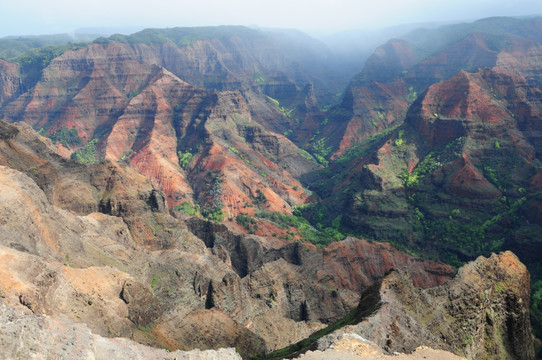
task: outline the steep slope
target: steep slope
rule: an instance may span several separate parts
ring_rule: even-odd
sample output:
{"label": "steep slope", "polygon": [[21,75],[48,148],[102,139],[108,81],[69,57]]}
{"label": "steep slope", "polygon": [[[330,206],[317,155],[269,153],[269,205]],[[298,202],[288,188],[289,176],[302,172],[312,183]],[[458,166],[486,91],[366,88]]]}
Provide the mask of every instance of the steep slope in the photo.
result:
{"label": "steep slope", "polygon": [[[291,212],[291,206],[305,202],[308,196],[296,180],[300,174],[314,170],[317,166],[310,156],[274,130],[288,129],[294,122],[285,115],[283,106],[295,106],[295,101],[304,101],[305,94],[283,74],[268,83],[254,80],[253,73],[258,65],[262,76],[276,72],[279,67],[288,68],[271,39],[261,32],[240,28],[217,29],[208,39],[197,39],[185,44],[187,28],[174,31],[180,45],[153,38],[161,34],[158,30],[120,39],[125,42],[102,41],[81,49],[63,53],[45,68],[36,86],[2,107],[2,116],[9,121],[23,121],[48,134],[57,144],[62,154],[90,163],[103,159],[124,160],[142,172],[158,188],[166,193],[168,207],[185,204],[199,208],[205,216],[218,220],[234,217],[249,207],[272,212]],[[196,80],[214,76],[222,85],[216,84],[208,88],[235,88],[239,90],[216,92],[195,88],[156,63],[165,66],[201,86]],[[202,179],[209,173],[222,180],[216,184],[206,184]],[[194,31],[193,36],[200,37],[213,29]],[[221,66],[222,70],[212,76],[208,71]],[[288,100],[286,105],[265,94]],[[299,75],[298,80],[310,80],[307,75]],[[271,46],[274,59],[265,55],[269,50]],[[141,41],[146,39],[144,35],[152,37],[147,43]],[[228,86],[228,80],[237,85]]]}
{"label": "steep slope", "polygon": [[[339,331],[339,333],[352,332],[375,342],[386,350],[392,352],[411,352],[421,345],[444,350],[473,359],[534,359],[533,345],[528,314],[529,300],[529,274],[524,266],[512,252],[505,252],[488,258],[480,257],[475,261],[462,267],[455,278],[441,286],[424,290],[413,287],[407,272],[395,271],[385,278],[376,289],[380,297],[381,305],[376,312],[358,324]],[[330,338],[336,338],[338,334],[331,334]],[[324,338],[319,342],[324,343],[329,340]]]}
{"label": "steep slope", "polygon": [[[226,226],[193,218],[187,222],[171,217],[165,205],[165,196],[140,174],[128,166],[107,162],[86,166],[59,156],[50,140],[39,136],[26,124],[10,125],[0,121],[0,211],[1,295],[5,303],[22,311],[66,317],[75,322],[84,322],[96,335],[129,337],[145,344],[160,345],[172,349],[184,349],[235,346],[244,354],[285,346],[307,336],[327,323],[343,316],[356,306],[359,292],[395,267],[407,267],[414,273],[420,286],[433,286],[446,281],[454,271],[450,267],[426,260],[413,258],[386,245],[355,239],[348,239],[321,250],[309,250],[299,244],[229,232]],[[172,331],[181,327],[194,330],[184,332]]]}
{"label": "steep slope", "polygon": [[2,74],[0,77],[0,107],[8,100],[15,96],[19,91],[19,81],[20,77],[18,68],[16,65],[0,59],[0,74]]}
{"label": "steep slope", "polygon": [[410,358],[398,352],[412,353],[411,358],[426,358],[425,352],[437,356],[456,358],[450,352],[472,359],[534,359],[534,350],[529,318],[529,274],[525,267],[512,252],[505,252],[500,254],[493,254],[488,258],[481,257],[462,267],[454,278],[439,286],[427,289],[416,288],[408,271],[404,269],[394,270],[383,279],[363,292],[358,306],[343,318],[326,328],[314,333],[310,337],[288,347],[254,358],[259,359],[279,359],[299,356],[303,359],[337,358],[358,359],[360,354],[364,358],[387,358],[382,352],[390,353],[401,358]]}
{"label": "steep slope", "polygon": [[[472,34],[412,67],[401,77],[415,84],[430,85],[409,108],[403,125],[376,134],[351,147],[331,162],[329,169],[307,178],[323,201],[321,206],[308,207],[304,214],[315,223],[320,222],[326,227],[334,219],[341,219],[341,232],[359,234],[376,239],[388,239],[418,252],[432,255],[444,261],[458,265],[479,255],[507,249],[514,251],[533,273],[533,285],[540,279],[539,257],[542,252],[540,237],[540,136],[541,102],[540,81],[542,73],[540,67],[541,46],[534,36],[517,37],[519,33],[510,31],[513,35]],[[467,71],[460,71],[447,80],[431,85],[442,74],[450,75],[453,69],[447,64],[456,64],[456,70],[462,63],[470,64]],[[525,21],[524,26],[537,25],[537,21]],[[539,310],[534,310],[534,318],[539,318]],[[534,329],[540,329],[538,322],[533,322]]]}
{"label": "steep slope", "polygon": [[[341,104],[327,113],[328,122],[321,126],[309,149],[317,151],[317,141],[324,142],[331,149],[325,154],[332,157],[342,154],[353,145],[367,140],[370,135],[402,123],[409,106],[428,86],[451,77],[461,70],[472,72],[481,68],[499,66],[508,61],[509,68],[533,82],[539,67],[540,39],[529,32],[541,26],[540,18],[521,20],[504,18],[500,20],[501,28],[497,25],[499,20],[488,22],[481,21],[470,24],[459,25],[453,29],[446,27],[436,30],[421,31],[415,36],[406,36],[406,40],[392,40],[376,49],[366,62],[364,70],[352,80],[346,90]],[[449,36],[446,41],[437,42],[427,41],[433,37],[440,37]]]}
{"label": "steep slope", "polygon": [[26,314],[0,303],[0,345],[6,358],[30,358],[44,356],[51,358],[89,358],[101,360],[110,359],[113,355],[115,359],[124,360],[157,358],[166,359],[175,359],[210,360],[214,359],[235,360],[242,359],[234,349],[209,350],[205,351],[195,350],[187,352],[175,351],[170,351],[148,347],[123,338],[108,339],[92,333],[84,324],[74,323],[62,318],[53,318],[36,314]]}
{"label": "steep slope", "polygon": [[461,72],[449,80],[432,86],[411,106],[404,127],[374,141],[372,151],[360,157],[350,157],[350,162],[337,163],[337,167],[347,164],[345,173],[333,177],[327,185],[333,184],[335,193],[343,193],[342,198],[331,200],[338,207],[342,200],[347,209],[344,219],[345,225],[371,236],[409,242],[427,250],[433,248],[442,256],[454,254],[464,261],[480,252],[488,252],[503,248],[514,249],[526,263],[530,263],[539,254],[537,233],[538,225],[527,216],[536,205],[539,188],[537,182],[540,159],[540,90],[527,84],[524,78],[501,68],[473,73]]}
{"label": "steep slope", "polygon": [[220,26],[214,27],[179,28],[165,29],[147,29],[129,36],[114,36],[109,39],[99,39],[99,44],[113,41],[129,44],[137,55],[140,62],[150,64],[158,64],[194,86],[217,90],[237,90],[248,87],[261,89],[265,94],[283,101],[297,92],[296,87],[303,86],[309,82],[314,82],[322,98],[340,86],[333,77],[333,70],[327,65],[332,55],[329,49],[322,43],[298,31],[292,30],[260,30],[239,26]]}

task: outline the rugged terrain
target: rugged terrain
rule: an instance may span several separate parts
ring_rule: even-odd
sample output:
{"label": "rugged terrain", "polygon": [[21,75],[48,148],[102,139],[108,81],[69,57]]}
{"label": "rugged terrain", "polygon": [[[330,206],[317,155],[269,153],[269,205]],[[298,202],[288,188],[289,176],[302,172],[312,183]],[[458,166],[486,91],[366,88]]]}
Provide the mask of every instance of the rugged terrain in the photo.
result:
{"label": "rugged terrain", "polygon": [[451,77],[461,70],[472,72],[485,67],[503,66],[526,78],[530,85],[540,85],[539,74],[539,48],[542,40],[539,35],[542,24],[540,18],[520,20],[509,18],[490,18],[471,23],[439,28],[434,30],[420,29],[404,35],[402,39],[392,39],[377,49],[366,62],[363,71],[352,79],[339,106],[326,114],[329,121],[325,122],[319,127],[316,139],[330,147],[329,153],[335,156],[342,154],[353,146],[391,126],[401,124],[410,105],[428,86]]}
{"label": "rugged terrain", "polygon": [[[324,206],[308,208],[306,214],[314,223],[341,216],[342,231],[379,239],[386,239],[457,265],[473,259],[478,255],[508,249],[515,251],[533,273],[534,283],[540,279],[540,181],[541,153],[540,132],[542,104],[540,60],[542,49],[537,30],[541,24],[540,20],[488,19],[466,25],[458,25],[433,31],[419,31],[383,45],[367,62],[365,69],[351,83],[342,105],[336,110],[358,115],[343,123],[347,137],[359,136],[351,141],[346,137],[334,138],[331,133],[323,141],[329,145],[329,154],[336,152],[328,168],[305,177],[322,200]],[[401,115],[396,117],[394,104],[400,104]],[[385,88],[389,97],[374,95]],[[338,132],[341,126],[327,125]],[[356,127],[356,121],[362,121],[364,127]],[[375,124],[374,130],[368,131],[373,120]],[[357,95],[368,91],[372,96]],[[369,99],[379,100],[363,105]],[[344,107],[347,101],[353,108]],[[382,119],[390,119],[384,126]]]}
{"label": "rugged terrain", "polygon": [[[286,57],[278,48],[272,37],[255,30],[227,27],[223,29],[179,29],[168,31],[146,31],[127,38],[98,41],[93,44],[63,53],[49,62],[36,79],[30,79],[13,64],[3,63],[6,73],[1,87],[2,117],[8,121],[23,121],[49,135],[57,144],[62,154],[90,164],[104,158],[129,163],[141,172],[166,194],[168,206],[183,205],[198,208],[204,215],[220,220],[243,212],[254,213],[253,207],[270,212],[286,212],[308,198],[297,178],[301,175],[318,167],[310,155],[299,149],[281,133],[295,126],[294,107],[304,105],[295,112],[303,115],[311,110],[305,105],[317,102],[312,84],[322,80],[300,69],[296,57],[314,56],[322,65],[325,56],[305,47],[308,54],[293,51]],[[322,87],[329,88],[329,80]]]}
{"label": "rugged terrain", "polygon": [[302,339],[321,327],[346,315],[358,302],[360,292],[393,268],[406,267],[412,271],[417,285],[426,287],[441,284],[454,273],[449,266],[407,256],[388,245],[350,238],[323,249],[306,248],[301,244],[233,233],[223,225],[197,219],[185,221],[172,217],[167,210],[164,194],[129,166],[106,162],[85,166],[60,157],[49,139],[39,136],[25,124],[15,126],[1,122],[0,127],[1,226],[0,253],[2,260],[1,293],[4,303],[23,311],[57,317],[64,316],[74,322],[83,322],[97,335],[130,337],[145,344],[160,345],[170,349],[216,348],[234,346],[243,354],[272,350]]}
{"label": "rugged terrain", "polygon": [[[510,252],[468,264],[453,281],[454,268],[426,258],[438,259],[457,267],[482,255],[512,249],[539,280],[541,247],[542,45],[540,18],[515,19],[497,18],[429,30],[418,30],[380,46],[366,62],[364,70],[346,83],[331,52],[321,43],[296,31],[258,30],[240,27],[150,29],[128,36],[117,35],[87,43],[41,46],[0,63],[0,143],[0,254],[2,258],[0,296],[15,311],[61,317],[86,326],[97,336],[126,337],[143,344],[181,350],[235,347],[244,357],[288,346],[349,317],[367,288],[383,299],[381,309],[354,329],[388,351],[413,351],[430,338],[431,346],[471,358],[531,358],[528,313],[529,274]],[[541,283],[533,284],[533,326],[540,333]],[[386,297],[401,288],[402,298]],[[391,314],[402,321],[392,324]]]}
{"label": "rugged terrain", "polygon": [[441,286],[425,290],[421,290],[412,286],[406,272],[394,272],[382,281],[379,289],[382,305],[376,313],[356,326],[354,331],[364,337],[369,338],[389,351],[411,352],[421,344],[449,351],[469,358],[518,359],[528,359],[534,357],[531,332],[527,330],[530,326],[528,313],[529,301],[529,273],[523,264],[510,251],[486,258],[481,257],[460,269],[458,275],[452,280]]}
{"label": "rugged terrain", "polygon": [[425,346],[420,346],[413,352],[409,354],[398,353],[396,352],[392,355],[388,355],[383,352],[382,348],[372,342],[367,340],[356,334],[349,333],[338,336],[331,344],[320,344],[321,350],[309,351],[298,358],[300,360],[319,360],[323,359],[336,360],[375,360],[379,359],[412,360],[430,359],[453,360],[459,360],[466,359],[445,351],[432,349]]}

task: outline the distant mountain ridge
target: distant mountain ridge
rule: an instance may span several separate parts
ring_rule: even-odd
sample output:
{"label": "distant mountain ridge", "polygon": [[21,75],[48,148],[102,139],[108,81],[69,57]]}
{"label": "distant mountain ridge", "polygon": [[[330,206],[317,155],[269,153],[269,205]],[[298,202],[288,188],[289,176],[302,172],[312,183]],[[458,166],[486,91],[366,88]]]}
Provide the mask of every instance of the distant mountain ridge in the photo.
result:
{"label": "distant mountain ridge", "polygon": [[[322,43],[296,31],[261,30],[234,26],[193,28],[147,29],[131,35],[115,35],[85,43],[40,47],[20,55],[15,62],[0,60],[0,119],[18,126],[4,124],[0,163],[7,167],[5,176],[31,186],[33,180],[44,193],[35,208],[63,215],[49,205],[84,216],[66,221],[101,222],[130,233],[130,245],[158,251],[180,251],[179,258],[198,265],[179,275],[168,266],[162,282],[173,285],[181,277],[191,304],[175,310],[167,295],[169,290],[147,272],[144,278],[159,288],[166,313],[152,314],[152,343],[180,344],[189,340],[171,333],[171,329],[210,320],[228,328],[225,343],[246,335],[246,352],[262,351],[266,343],[276,347],[305,338],[312,330],[348,314],[358,294],[393,266],[412,265],[414,261],[392,248],[349,238],[345,234],[391,242],[399,248],[458,266],[479,256],[512,249],[533,273],[534,287],[540,279],[542,175],[542,18],[494,18],[414,32],[381,45],[367,60],[363,70],[347,82],[336,56]],[[288,336],[264,328],[275,320],[294,325]],[[88,231],[119,242],[127,239],[91,226]],[[421,273],[438,277],[447,271],[424,268]],[[249,312],[257,308],[265,319],[254,323]],[[219,270],[210,270],[217,258],[221,261]],[[262,285],[262,291],[250,287],[250,281]],[[164,274],[158,264],[152,263],[157,274]],[[307,284],[296,277],[303,275],[311,279]],[[36,136],[28,126],[51,140]],[[63,254],[49,254],[59,262]],[[143,298],[154,292],[140,291]],[[240,306],[245,301],[255,308]],[[532,324],[540,332],[539,321]]]}

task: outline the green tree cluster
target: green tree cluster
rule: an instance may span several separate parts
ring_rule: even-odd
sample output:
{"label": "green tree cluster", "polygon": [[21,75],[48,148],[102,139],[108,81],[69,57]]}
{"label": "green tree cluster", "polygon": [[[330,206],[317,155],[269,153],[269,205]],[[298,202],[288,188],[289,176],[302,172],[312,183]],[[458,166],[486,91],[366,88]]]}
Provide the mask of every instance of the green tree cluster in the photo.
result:
{"label": "green tree cluster", "polygon": [[82,141],[78,135],[77,128],[76,130],[75,126],[70,129],[69,130],[67,126],[63,126],[52,135],[50,137],[53,142],[58,142],[62,144],[62,145],[66,147],[82,145]]}
{"label": "green tree cluster", "polygon": [[97,151],[97,147],[96,147],[98,140],[94,139],[89,141],[86,145],[72,154],[71,158],[83,164],[92,164],[98,162]]}

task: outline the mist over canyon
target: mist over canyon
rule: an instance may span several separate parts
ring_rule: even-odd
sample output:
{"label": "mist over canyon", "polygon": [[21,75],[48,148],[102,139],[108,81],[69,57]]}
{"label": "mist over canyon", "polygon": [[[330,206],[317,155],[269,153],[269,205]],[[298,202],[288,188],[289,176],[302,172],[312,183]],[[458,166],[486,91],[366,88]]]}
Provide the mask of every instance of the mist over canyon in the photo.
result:
{"label": "mist over canyon", "polygon": [[127,35],[102,36],[78,34],[78,40],[62,35],[0,38],[0,346],[9,360],[37,356],[73,358],[194,358],[315,359],[328,357],[369,359],[403,352],[402,358],[535,359],[542,333],[542,17],[500,17],[422,28],[396,28],[379,45],[352,41],[347,52],[299,31],[238,26],[183,27],[146,29]]}

